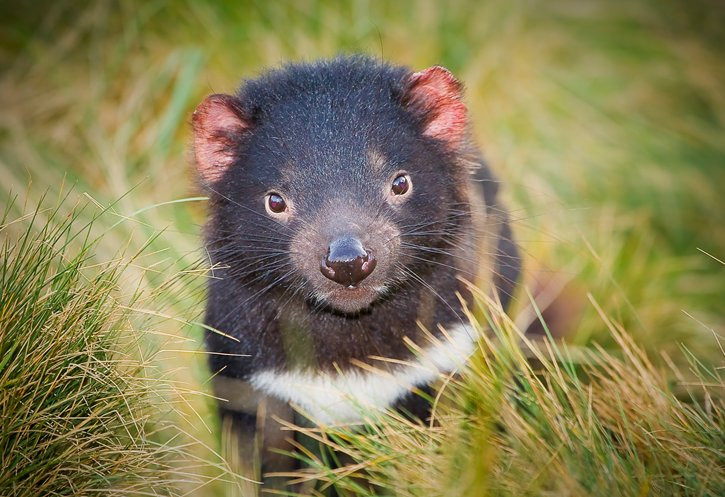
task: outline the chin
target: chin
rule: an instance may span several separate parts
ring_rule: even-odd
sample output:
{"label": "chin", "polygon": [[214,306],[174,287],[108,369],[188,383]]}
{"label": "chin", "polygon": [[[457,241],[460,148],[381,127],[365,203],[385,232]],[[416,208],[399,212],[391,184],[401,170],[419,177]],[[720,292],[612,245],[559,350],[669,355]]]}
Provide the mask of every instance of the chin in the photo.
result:
{"label": "chin", "polygon": [[327,304],[333,310],[346,314],[356,314],[367,310],[377,299],[381,293],[380,290],[370,286],[346,287],[339,286],[339,288],[327,291],[318,295],[319,299]]}

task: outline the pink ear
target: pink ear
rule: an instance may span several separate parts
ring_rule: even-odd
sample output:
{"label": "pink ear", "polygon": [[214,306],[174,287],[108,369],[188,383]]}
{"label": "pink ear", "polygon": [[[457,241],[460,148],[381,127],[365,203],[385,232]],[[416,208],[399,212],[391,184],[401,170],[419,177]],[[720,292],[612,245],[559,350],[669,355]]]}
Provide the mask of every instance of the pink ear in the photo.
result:
{"label": "pink ear", "polygon": [[442,141],[455,148],[462,142],[465,136],[466,118],[466,108],[461,100],[462,92],[462,86],[448,70],[441,66],[434,66],[411,75],[406,92],[406,103],[424,116],[426,120],[424,134],[431,137]]}
{"label": "pink ear", "polygon": [[248,123],[242,118],[239,101],[230,95],[214,94],[207,97],[195,110],[192,117],[192,124],[194,136],[194,153],[197,170],[203,182],[209,184],[219,179],[228,168],[236,159],[237,146],[240,137],[249,127]]}

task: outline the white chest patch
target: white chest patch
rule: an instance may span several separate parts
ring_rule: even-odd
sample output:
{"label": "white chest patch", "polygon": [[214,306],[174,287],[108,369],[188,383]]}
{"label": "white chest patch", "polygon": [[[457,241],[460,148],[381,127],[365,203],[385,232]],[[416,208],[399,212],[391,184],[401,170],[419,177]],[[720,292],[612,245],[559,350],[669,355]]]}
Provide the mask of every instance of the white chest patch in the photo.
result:
{"label": "white chest patch", "polygon": [[392,405],[413,388],[431,383],[442,374],[453,372],[463,365],[474,350],[476,339],[476,332],[473,328],[460,324],[450,328],[449,336],[421,350],[419,354],[404,364],[394,366],[388,371],[368,371],[360,368],[340,373],[319,373],[303,371],[296,372],[268,370],[258,372],[250,378],[250,383],[256,388],[268,394],[297,405],[317,422],[328,424],[360,421],[365,411],[384,409]]}

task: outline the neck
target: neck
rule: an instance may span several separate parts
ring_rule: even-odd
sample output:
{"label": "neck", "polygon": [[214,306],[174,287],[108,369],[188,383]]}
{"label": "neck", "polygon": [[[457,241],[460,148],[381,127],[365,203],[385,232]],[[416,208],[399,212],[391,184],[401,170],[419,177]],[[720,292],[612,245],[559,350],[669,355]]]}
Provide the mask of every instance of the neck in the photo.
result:
{"label": "neck", "polygon": [[[431,336],[441,338],[439,325],[446,328],[467,323],[457,294],[461,289],[455,273],[443,266],[436,266],[418,281],[412,280],[375,302],[370,308],[355,315],[346,315],[312,304],[301,297],[291,300],[280,308],[271,309],[269,323],[274,332],[266,335],[270,345],[274,343],[284,351],[285,369],[309,369],[332,370],[337,368],[348,369],[358,362],[369,362],[372,356],[383,357],[396,360],[406,360],[414,355],[406,338],[421,347],[428,343]],[[284,290],[278,290],[279,296],[269,297],[273,302],[283,298]]]}

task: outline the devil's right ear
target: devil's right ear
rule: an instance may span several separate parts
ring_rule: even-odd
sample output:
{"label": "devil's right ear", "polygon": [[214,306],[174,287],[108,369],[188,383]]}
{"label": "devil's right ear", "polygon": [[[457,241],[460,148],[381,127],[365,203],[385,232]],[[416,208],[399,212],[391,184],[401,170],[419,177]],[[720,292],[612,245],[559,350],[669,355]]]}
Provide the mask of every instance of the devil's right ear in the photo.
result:
{"label": "devil's right ear", "polygon": [[222,94],[214,94],[207,97],[195,110],[192,117],[192,123],[194,138],[193,142],[194,156],[198,173],[203,182],[208,185],[217,181],[232,164],[236,161],[240,139],[250,126],[243,116],[240,102],[233,96]]}

